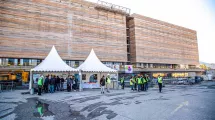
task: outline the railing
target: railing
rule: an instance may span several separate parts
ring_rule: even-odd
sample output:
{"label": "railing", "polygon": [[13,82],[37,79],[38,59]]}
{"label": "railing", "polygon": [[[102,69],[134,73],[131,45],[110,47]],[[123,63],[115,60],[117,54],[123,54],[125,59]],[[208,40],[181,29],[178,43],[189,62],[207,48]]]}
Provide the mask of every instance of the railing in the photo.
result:
{"label": "railing", "polygon": [[126,14],[130,15],[128,14],[130,14],[130,9],[128,8],[117,5],[110,3],[104,1],[98,0],[97,4],[99,5],[95,6],[95,7],[99,8],[103,7],[109,10],[121,13]]}

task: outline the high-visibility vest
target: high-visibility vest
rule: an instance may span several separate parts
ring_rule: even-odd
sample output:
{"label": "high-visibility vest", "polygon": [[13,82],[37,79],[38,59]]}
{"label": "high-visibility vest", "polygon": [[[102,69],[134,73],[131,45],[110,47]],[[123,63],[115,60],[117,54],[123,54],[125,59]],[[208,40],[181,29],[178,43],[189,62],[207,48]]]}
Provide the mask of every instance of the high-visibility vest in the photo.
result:
{"label": "high-visibility vest", "polygon": [[130,85],[133,85],[133,79],[130,79]]}
{"label": "high-visibility vest", "polygon": [[41,76],[38,81],[38,85],[43,85],[43,80]]}
{"label": "high-visibility vest", "polygon": [[108,76],[107,78],[107,83],[110,84],[111,82],[110,78]]}
{"label": "high-visibility vest", "polygon": [[135,78],[132,78],[134,84],[135,82],[136,84],[136,82]]}
{"label": "high-visibility vest", "polygon": [[147,78],[146,76],[146,82],[150,81],[149,80],[148,76]]}
{"label": "high-visibility vest", "polygon": [[124,81],[124,78],[121,78],[121,83],[125,82]]}
{"label": "high-visibility vest", "polygon": [[162,83],[162,77],[158,77],[158,83]]}
{"label": "high-visibility vest", "polygon": [[142,84],[142,82],[141,78],[137,78],[138,80],[138,84]]}
{"label": "high-visibility vest", "polygon": [[145,78],[143,78],[143,83],[146,83],[147,82]]}

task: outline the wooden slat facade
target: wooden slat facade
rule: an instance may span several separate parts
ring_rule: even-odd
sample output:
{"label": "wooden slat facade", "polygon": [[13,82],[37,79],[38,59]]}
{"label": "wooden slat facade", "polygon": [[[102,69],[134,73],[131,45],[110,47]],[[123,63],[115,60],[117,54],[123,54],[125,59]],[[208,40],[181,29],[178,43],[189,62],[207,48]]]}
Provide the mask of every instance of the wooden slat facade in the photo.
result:
{"label": "wooden slat facade", "polygon": [[130,30],[131,50],[131,62],[134,63],[153,63],[176,64],[180,64],[195,65],[199,63],[198,47],[196,31],[192,30],[186,28],[171,24],[161,21],[146,17],[141,15],[136,14],[132,14],[133,19],[129,21]]}
{"label": "wooden slat facade", "polygon": [[15,58],[33,58],[44,59],[50,50],[53,45],[55,45],[61,57],[66,60],[85,60],[93,47],[98,57],[103,61],[127,62],[127,54],[126,31],[126,17],[125,15],[103,10],[99,10],[95,9],[96,3],[93,3],[81,0],[0,0],[0,57]]}

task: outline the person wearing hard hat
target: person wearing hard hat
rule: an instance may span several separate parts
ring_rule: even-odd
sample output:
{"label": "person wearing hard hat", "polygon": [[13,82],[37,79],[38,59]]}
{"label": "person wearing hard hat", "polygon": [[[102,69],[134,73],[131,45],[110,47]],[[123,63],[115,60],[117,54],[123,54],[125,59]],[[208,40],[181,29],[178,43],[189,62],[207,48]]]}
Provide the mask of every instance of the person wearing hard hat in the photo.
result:
{"label": "person wearing hard hat", "polygon": [[106,81],[107,92],[111,92],[109,91],[111,82],[110,75],[111,74],[107,74]]}

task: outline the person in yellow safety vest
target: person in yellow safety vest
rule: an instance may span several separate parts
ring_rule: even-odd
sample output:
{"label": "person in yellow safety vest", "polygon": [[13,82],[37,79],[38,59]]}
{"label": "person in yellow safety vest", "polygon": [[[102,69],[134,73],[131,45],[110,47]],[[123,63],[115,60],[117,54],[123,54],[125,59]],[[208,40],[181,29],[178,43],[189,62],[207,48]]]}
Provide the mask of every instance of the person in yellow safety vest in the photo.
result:
{"label": "person in yellow safety vest", "polygon": [[144,79],[142,75],[140,76],[142,84],[141,85],[141,91],[144,91]]}
{"label": "person in yellow safety vest", "polygon": [[143,83],[143,91],[146,91],[146,79],[143,75],[142,77]]}
{"label": "person in yellow safety vest", "polygon": [[106,78],[106,80],[107,92],[111,92],[109,91],[111,82],[111,81],[109,73]]}
{"label": "person in yellow safety vest", "polygon": [[141,89],[142,81],[140,75],[137,79],[138,85],[138,92],[142,90]]}
{"label": "person in yellow safety vest", "polygon": [[145,77],[146,75],[145,80],[146,78],[146,92],[148,90],[149,78],[149,77],[146,73]]}
{"label": "person in yellow safety vest", "polygon": [[137,76],[134,76],[133,78],[134,86],[134,90],[137,90]]}
{"label": "person in yellow safety vest", "polygon": [[134,80],[133,82],[134,78],[135,77],[131,77],[130,82],[130,86],[132,91],[134,90],[133,86],[134,88]]}
{"label": "person in yellow safety vest", "polygon": [[42,74],[38,80],[38,95],[41,95],[43,84],[43,77]]}
{"label": "person in yellow safety vest", "polygon": [[158,81],[159,91],[161,94],[162,89],[162,85],[163,81],[162,83],[163,78],[159,75],[158,76]]}
{"label": "person in yellow safety vest", "polygon": [[120,80],[121,86],[123,90],[125,85],[124,80],[124,76],[122,76],[122,78]]}

